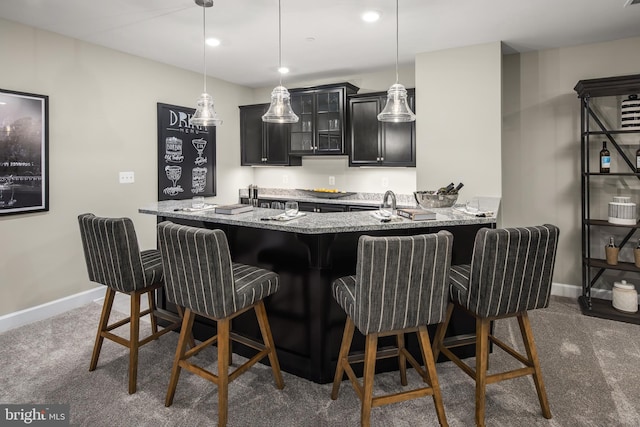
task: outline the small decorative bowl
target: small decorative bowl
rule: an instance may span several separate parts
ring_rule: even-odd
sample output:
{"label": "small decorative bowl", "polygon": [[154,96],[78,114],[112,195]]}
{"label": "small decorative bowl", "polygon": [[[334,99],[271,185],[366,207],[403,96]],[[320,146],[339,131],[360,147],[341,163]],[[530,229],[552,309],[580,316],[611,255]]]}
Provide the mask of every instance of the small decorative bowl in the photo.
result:
{"label": "small decorative bowl", "polygon": [[458,194],[453,194],[449,195],[443,194],[437,194],[437,191],[417,191],[413,193],[417,203],[420,207],[425,209],[434,208],[442,208],[449,207],[453,206],[456,202],[458,198]]}

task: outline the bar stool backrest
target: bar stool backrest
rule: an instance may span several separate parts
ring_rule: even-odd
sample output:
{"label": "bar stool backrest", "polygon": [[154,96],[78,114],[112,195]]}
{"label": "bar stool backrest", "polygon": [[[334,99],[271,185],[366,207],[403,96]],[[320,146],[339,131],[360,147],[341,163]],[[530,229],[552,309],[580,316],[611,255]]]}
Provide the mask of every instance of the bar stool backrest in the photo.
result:
{"label": "bar stool backrest", "polygon": [[498,316],[540,308],[548,307],[557,248],[559,230],[555,225],[545,224],[540,226],[497,229],[481,229],[476,235],[470,273],[467,307],[482,317]]}
{"label": "bar stool backrest", "polygon": [[355,315],[353,319],[356,326],[363,334],[404,329],[442,322],[448,302],[449,286],[449,274],[453,241],[453,235],[446,231],[441,231],[436,234],[384,237],[361,236],[358,245],[356,275]]}
{"label": "bar stool backrest", "polygon": [[217,319],[224,318],[237,311],[232,262],[226,236],[221,230],[213,230],[174,224],[166,220],[158,225],[158,243],[163,265],[166,296],[170,302]]}
{"label": "bar stool backrest", "polygon": [[121,292],[129,292],[141,289],[162,279],[162,277],[149,277],[145,276],[136,234],[133,223],[130,218],[110,218],[98,217],[90,213],[78,215],[80,231],[89,279],[94,282],[102,284]]}

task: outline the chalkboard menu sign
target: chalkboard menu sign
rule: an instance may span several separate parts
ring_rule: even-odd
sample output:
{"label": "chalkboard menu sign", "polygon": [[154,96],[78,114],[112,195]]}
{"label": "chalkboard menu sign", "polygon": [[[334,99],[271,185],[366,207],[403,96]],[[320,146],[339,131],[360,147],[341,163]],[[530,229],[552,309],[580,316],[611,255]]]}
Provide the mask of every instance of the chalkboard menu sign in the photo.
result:
{"label": "chalkboard menu sign", "polygon": [[157,107],[158,123],[158,200],[171,200],[188,199],[194,196],[216,196],[215,180],[216,148],[216,128],[195,126],[189,123],[191,117],[194,113],[195,109],[159,103]]}

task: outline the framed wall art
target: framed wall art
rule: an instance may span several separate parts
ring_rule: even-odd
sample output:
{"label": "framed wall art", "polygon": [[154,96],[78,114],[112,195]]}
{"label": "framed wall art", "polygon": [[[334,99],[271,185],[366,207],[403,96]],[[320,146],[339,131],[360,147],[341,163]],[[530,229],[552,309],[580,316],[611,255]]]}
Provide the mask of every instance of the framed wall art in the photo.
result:
{"label": "framed wall art", "polygon": [[190,125],[189,120],[195,109],[166,104],[157,103],[158,127],[158,200],[173,200],[188,199],[194,196],[216,196],[216,128]]}
{"label": "framed wall art", "polygon": [[4,215],[37,212],[49,210],[48,179],[48,96],[0,89],[0,215]]}

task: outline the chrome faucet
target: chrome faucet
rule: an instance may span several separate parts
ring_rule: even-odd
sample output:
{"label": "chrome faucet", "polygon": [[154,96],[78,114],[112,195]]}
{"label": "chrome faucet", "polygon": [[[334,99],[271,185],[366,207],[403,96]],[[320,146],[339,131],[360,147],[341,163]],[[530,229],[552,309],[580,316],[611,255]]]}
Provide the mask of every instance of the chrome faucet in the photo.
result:
{"label": "chrome faucet", "polygon": [[389,206],[388,201],[389,198],[391,198],[391,205],[392,213],[395,214],[396,208],[396,197],[393,191],[389,190],[385,192],[383,199],[383,205],[385,206]]}

